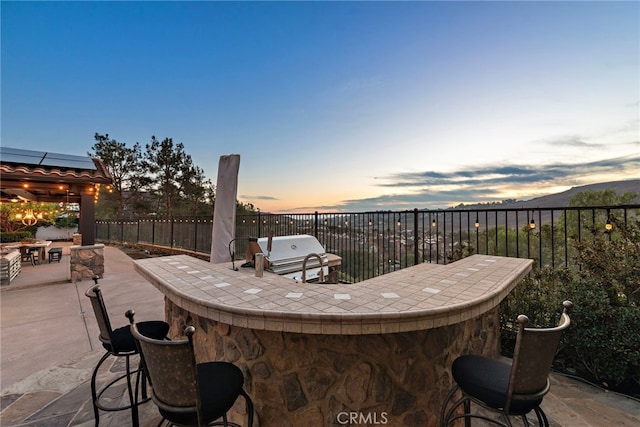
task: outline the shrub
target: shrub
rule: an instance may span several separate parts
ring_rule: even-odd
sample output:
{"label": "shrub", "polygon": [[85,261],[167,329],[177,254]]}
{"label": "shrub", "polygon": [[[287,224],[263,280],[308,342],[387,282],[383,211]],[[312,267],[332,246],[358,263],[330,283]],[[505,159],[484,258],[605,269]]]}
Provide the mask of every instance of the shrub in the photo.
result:
{"label": "shrub", "polygon": [[563,336],[556,360],[566,370],[597,381],[613,385],[640,380],[640,293],[640,245],[638,241],[640,225],[637,221],[626,224],[616,224],[616,235],[609,235],[593,229],[593,238],[576,243],[580,270],[558,269],[536,269],[516,287],[512,293],[501,303],[500,318],[502,329],[503,351],[508,355],[515,336],[513,322],[519,314],[527,314],[533,327],[550,327],[557,323],[563,300],[569,299],[575,304],[571,314],[572,326]]}
{"label": "shrub", "polygon": [[65,217],[60,217],[56,218],[55,223],[56,224],[54,224],[56,228],[73,228],[77,227],[78,223],[78,218],[76,217],[71,216],[67,216]]}
{"label": "shrub", "polygon": [[15,232],[4,232],[0,234],[0,242],[5,243],[20,242],[20,241],[33,238],[32,232],[27,231],[19,231]]}

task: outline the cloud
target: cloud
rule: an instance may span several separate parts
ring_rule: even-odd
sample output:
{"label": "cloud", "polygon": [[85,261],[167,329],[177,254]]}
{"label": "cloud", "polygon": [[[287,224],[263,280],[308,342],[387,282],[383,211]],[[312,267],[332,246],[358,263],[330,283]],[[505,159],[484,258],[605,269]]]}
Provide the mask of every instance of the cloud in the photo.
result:
{"label": "cloud", "polygon": [[620,157],[596,161],[584,164],[574,164],[556,163],[539,165],[521,166],[513,165],[487,166],[444,173],[432,171],[393,174],[379,179],[384,179],[389,182],[379,185],[385,187],[428,187],[450,185],[456,185],[473,186],[482,184],[487,185],[524,183],[539,183],[564,178],[573,177],[586,174],[598,174],[626,170],[631,171],[640,167],[640,155]]}
{"label": "cloud", "polygon": [[256,196],[252,195],[240,195],[239,198],[245,200],[278,200],[280,199],[271,196],[261,195]]}
{"label": "cloud", "polygon": [[[345,200],[337,204],[317,207],[323,210],[356,211],[395,210],[445,207],[462,203],[488,202],[514,198],[525,199],[545,194],[550,187],[585,185],[594,183],[637,178],[640,170],[640,154],[606,159],[580,164],[555,163],[536,165],[509,165],[485,166],[449,172],[427,171],[398,173],[376,178],[380,187],[397,190],[397,192],[370,198]],[[614,177],[602,181],[603,177]]]}
{"label": "cloud", "polygon": [[599,148],[604,146],[604,144],[598,143],[591,143],[584,140],[586,139],[578,135],[567,135],[567,136],[539,141],[537,142],[554,147],[561,146],[569,147],[586,148]]}

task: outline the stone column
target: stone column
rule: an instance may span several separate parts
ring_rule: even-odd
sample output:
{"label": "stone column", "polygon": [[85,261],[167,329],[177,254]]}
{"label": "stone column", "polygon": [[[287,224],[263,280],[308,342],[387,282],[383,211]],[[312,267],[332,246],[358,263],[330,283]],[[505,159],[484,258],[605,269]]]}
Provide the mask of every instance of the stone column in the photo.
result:
{"label": "stone column", "polygon": [[70,247],[70,259],[71,281],[76,282],[91,278],[96,275],[102,278],[104,273],[104,244],[98,244],[94,245],[80,246],[75,245]]}

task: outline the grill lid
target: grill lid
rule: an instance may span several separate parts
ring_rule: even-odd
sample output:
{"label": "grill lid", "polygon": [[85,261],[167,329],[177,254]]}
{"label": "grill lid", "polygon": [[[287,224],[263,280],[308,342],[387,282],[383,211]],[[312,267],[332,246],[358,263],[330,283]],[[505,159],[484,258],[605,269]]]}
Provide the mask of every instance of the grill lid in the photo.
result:
{"label": "grill lid", "polygon": [[[261,250],[268,258],[270,265],[268,270],[274,273],[297,280],[301,280],[303,263],[306,256],[313,253],[318,254],[322,259],[322,268],[325,275],[328,275],[328,260],[324,248],[314,236],[308,235],[292,235],[288,236],[277,236],[272,238],[271,251],[268,251],[268,245],[269,237],[259,238],[257,242]],[[307,266],[306,277],[307,281],[313,280],[318,278],[321,266],[317,258],[312,256],[307,262]]]}

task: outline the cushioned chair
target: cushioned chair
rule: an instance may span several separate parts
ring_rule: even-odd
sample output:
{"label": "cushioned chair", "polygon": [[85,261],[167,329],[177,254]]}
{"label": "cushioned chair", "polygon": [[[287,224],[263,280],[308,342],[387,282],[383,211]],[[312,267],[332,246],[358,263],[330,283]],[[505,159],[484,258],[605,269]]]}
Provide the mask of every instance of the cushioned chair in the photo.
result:
{"label": "cushioned chair", "polygon": [[[129,326],[123,326],[113,330],[110,321],[99,286],[97,284],[98,277],[94,277],[95,285],[86,291],[86,296],[90,299],[100,331],[99,338],[106,351],[93,370],[91,385],[92,400],[96,427],[99,423],[99,410],[110,411],[115,411],[131,409],[132,425],[138,427],[138,405],[149,400],[146,393],[146,378],[140,367],[132,370],[130,359],[131,356],[138,354],[138,350]],[[96,378],[100,367],[110,356],[125,357],[125,373],[110,381],[98,390],[96,388]],[[124,406],[109,406],[100,398],[112,386],[126,379],[129,404]],[[139,323],[140,330],[149,336],[159,339],[165,339],[169,330],[169,325],[163,321],[148,321]],[[143,399],[138,399],[139,386],[142,381],[141,394]],[[135,374],[136,379],[134,392],[131,378]]]}
{"label": "cushioned chair", "polygon": [[223,362],[209,362],[196,364],[193,342],[194,327],[190,326],[185,329],[186,340],[163,341],[148,336],[143,330],[140,323],[134,323],[134,313],[130,309],[126,314],[130,321],[132,334],[137,341],[142,359],[151,384],[153,400],[157,405],[162,416],[170,425],[185,426],[237,426],[237,424],[227,421],[227,413],[241,395],[245,400],[249,427],[253,425],[253,402],[243,389],[244,377],[240,369],[231,363]]}
{"label": "cushioned chair", "polygon": [[[446,398],[441,411],[441,426],[447,426],[456,419],[464,418],[466,427],[470,425],[470,418],[479,418],[503,426],[511,426],[509,416],[520,416],[525,425],[529,425],[526,416],[533,410],[540,426],[548,426],[548,420],[540,406],[544,396],[549,390],[550,386],[548,376],[562,333],[570,324],[569,312],[573,304],[569,301],[564,301],[563,310],[558,326],[551,328],[525,328],[528,318],[524,315],[517,316],[518,331],[512,363],[507,363],[497,360],[475,355],[466,355],[458,357],[452,365],[452,375],[456,383]],[[472,402],[490,411],[499,413],[499,419],[492,418],[482,413],[471,413]],[[453,403],[451,401],[459,390],[462,396]],[[457,409],[463,404],[463,412]]]}

